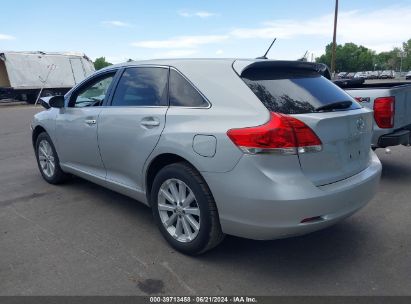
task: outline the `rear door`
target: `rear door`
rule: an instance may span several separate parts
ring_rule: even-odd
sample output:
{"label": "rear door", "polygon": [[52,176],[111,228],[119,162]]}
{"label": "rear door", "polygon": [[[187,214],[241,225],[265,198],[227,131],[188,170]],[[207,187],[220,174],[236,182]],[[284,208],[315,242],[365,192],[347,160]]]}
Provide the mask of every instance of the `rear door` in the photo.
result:
{"label": "rear door", "polygon": [[316,185],[322,185],[335,182],[353,176],[366,168],[368,164],[371,142],[373,117],[371,111],[364,109],[351,97],[331,82],[316,73],[293,71],[289,74],[286,70],[279,73],[274,71],[250,70],[242,77],[245,82],[270,111],[290,115],[302,121],[314,131],[323,143],[322,151],[311,153],[299,153],[300,166],[305,175]]}
{"label": "rear door", "polygon": [[99,144],[101,156],[107,172],[107,179],[114,182],[137,190],[142,189],[143,181],[142,174],[144,163],[156,145],[165,126],[165,119],[168,106],[168,79],[169,69],[165,67],[146,67],[128,67],[122,74],[115,91],[110,106],[103,108],[98,121],[99,126],[98,133]]}

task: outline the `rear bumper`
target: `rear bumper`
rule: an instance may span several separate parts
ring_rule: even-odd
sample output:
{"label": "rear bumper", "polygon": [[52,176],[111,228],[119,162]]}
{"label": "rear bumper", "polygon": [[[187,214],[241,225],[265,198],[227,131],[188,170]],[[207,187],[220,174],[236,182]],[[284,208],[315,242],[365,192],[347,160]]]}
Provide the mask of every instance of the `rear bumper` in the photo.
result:
{"label": "rear bumper", "polygon": [[[233,171],[225,173],[203,173],[218,206],[222,228],[225,233],[247,238],[262,240],[282,238],[304,234],[325,228],[351,215],[367,204],[377,191],[381,173],[381,164],[376,155],[371,151],[372,156],[368,167],[357,175],[335,183],[318,187],[314,185],[302,174],[296,173],[281,176],[273,172],[263,171],[252,163],[248,157],[243,157]],[[317,221],[306,223],[300,223],[304,218],[321,217]]]}
{"label": "rear bumper", "polygon": [[378,147],[384,148],[390,146],[404,145],[406,146],[410,144],[410,140],[411,132],[408,130],[400,130],[392,133],[381,136],[378,140]]}

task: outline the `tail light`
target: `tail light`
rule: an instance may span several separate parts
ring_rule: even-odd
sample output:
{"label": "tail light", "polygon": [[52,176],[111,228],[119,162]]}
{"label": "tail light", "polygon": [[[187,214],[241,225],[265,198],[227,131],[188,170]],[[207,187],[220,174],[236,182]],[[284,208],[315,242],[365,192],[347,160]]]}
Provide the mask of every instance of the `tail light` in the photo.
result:
{"label": "tail light", "polygon": [[227,132],[228,136],[233,142],[237,146],[244,152],[249,154],[264,153],[276,153],[286,155],[311,152],[317,152],[322,150],[322,142],[309,126],[303,122],[290,116],[272,112],[270,115],[270,120],[265,124],[260,126],[237,129],[232,129]]}
{"label": "tail light", "polygon": [[393,128],[394,124],[395,102],[395,97],[383,97],[379,98],[374,99],[374,118],[378,127],[383,128]]}

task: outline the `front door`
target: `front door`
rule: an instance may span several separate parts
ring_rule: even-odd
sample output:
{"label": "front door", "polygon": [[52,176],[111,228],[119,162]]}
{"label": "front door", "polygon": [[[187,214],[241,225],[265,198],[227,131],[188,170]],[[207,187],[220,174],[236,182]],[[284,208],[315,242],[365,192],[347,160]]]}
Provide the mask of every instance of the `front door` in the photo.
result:
{"label": "front door", "polygon": [[67,107],[62,109],[58,115],[56,121],[57,147],[61,164],[82,172],[104,178],[106,173],[100,156],[97,138],[98,120],[100,114],[102,110],[101,106],[108,95],[114,78],[115,72],[110,72],[91,79],[72,93]]}

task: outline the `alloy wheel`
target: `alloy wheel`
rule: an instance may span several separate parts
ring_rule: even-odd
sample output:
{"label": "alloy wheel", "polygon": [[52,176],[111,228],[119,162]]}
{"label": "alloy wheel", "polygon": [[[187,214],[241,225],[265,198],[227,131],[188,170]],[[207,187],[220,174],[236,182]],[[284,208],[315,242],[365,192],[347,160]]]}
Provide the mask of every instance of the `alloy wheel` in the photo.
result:
{"label": "alloy wheel", "polygon": [[163,225],[169,234],[176,240],[184,243],[193,241],[198,235],[200,228],[200,209],[193,191],[181,180],[173,178],[165,181],[161,186],[158,193],[158,209],[160,218]]}
{"label": "alloy wheel", "polygon": [[47,140],[41,140],[38,147],[38,157],[42,172],[48,177],[50,178],[54,175],[55,169],[55,159],[54,154],[52,148],[50,144]]}

